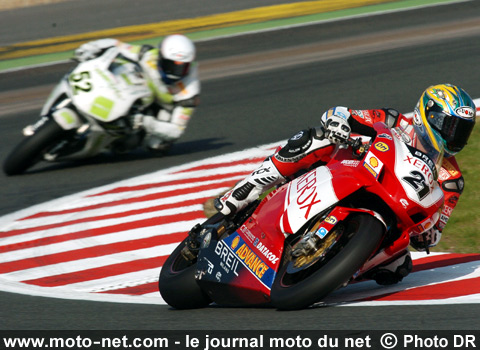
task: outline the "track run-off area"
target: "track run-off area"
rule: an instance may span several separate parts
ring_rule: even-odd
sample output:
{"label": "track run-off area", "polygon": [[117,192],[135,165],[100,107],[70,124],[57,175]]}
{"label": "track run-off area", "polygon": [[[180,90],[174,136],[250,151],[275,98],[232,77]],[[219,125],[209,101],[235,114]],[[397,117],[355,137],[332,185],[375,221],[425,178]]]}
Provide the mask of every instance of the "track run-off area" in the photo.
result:
{"label": "track run-off area", "polygon": [[[158,292],[158,277],[161,267],[171,251],[184,239],[192,226],[205,220],[204,205],[208,200],[221,194],[247,175],[267,156],[284,141],[206,159],[144,175],[61,198],[0,217],[0,290],[14,293],[72,299],[151,304],[165,304]],[[386,287],[371,281],[355,283],[333,293],[324,302],[330,305],[355,305],[480,303],[480,254],[422,253],[413,252],[414,266],[412,273],[397,285]]]}

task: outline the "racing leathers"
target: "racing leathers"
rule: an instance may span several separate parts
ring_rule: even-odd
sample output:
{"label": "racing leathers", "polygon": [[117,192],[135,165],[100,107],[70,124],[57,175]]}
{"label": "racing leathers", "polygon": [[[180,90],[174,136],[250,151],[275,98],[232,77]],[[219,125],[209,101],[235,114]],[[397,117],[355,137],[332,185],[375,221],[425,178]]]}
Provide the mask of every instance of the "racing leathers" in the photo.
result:
{"label": "racing leathers", "polygon": [[[224,195],[215,200],[215,208],[224,215],[229,215],[243,208],[267,189],[284,182],[288,179],[294,178],[300,173],[327,163],[334,154],[338,146],[349,138],[351,132],[359,135],[374,136],[373,124],[377,122],[383,122],[394,131],[394,135],[404,142],[414,147],[417,139],[414,134],[413,117],[406,116],[393,109],[388,108],[367,110],[356,110],[344,107],[335,107],[330,109],[322,115],[322,125],[318,127],[302,130],[289,139],[286,144],[263,162],[258,168]],[[441,233],[458,201],[464,185],[462,174],[454,157],[444,158],[438,177],[438,182],[444,193],[445,201],[443,210],[437,224],[423,235],[411,238],[411,245],[420,252],[436,245],[440,239]],[[408,250],[385,262],[385,264],[369,274],[369,278],[375,279],[379,284],[390,284],[398,282],[411,271],[412,265],[410,254]]]}
{"label": "racing leathers", "polygon": [[164,151],[168,149],[170,145],[181,137],[199,102],[200,84],[198,77],[198,68],[196,63],[191,64],[187,75],[178,81],[169,81],[162,78],[158,68],[159,49],[149,45],[133,45],[109,38],[94,41],[83,44],[75,51],[75,58],[80,62],[98,57],[112,47],[116,47],[124,60],[137,63],[141,68],[144,77],[154,97],[154,101],[144,110],[134,115],[131,120],[135,127],[143,127],[146,133],[145,145],[152,150]]}

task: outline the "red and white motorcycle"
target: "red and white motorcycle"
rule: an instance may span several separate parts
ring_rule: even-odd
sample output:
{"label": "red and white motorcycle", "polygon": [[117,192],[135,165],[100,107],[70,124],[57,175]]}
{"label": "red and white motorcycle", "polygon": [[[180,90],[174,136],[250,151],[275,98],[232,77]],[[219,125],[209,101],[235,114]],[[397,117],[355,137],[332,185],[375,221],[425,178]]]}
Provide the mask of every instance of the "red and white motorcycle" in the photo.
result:
{"label": "red and white motorcycle", "polygon": [[442,155],[431,154],[409,146],[400,140],[402,136],[394,129],[388,129],[384,123],[376,123],[374,127],[377,135],[364,145],[359,139],[350,139],[347,147],[341,147],[327,165],[318,167],[272,191],[266,197],[251,204],[232,218],[216,215],[191,230],[188,237],[173,251],[161,270],[159,281],[159,290],[164,300],[173,307],[179,309],[203,307],[213,302],[220,305],[235,306],[269,305],[282,309],[297,309],[306,307],[320,301],[336,289],[354,280],[368,275],[369,271],[396,258],[406,250],[411,236],[420,235],[435,224],[443,206],[444,196],[436,181],[438,170]]}

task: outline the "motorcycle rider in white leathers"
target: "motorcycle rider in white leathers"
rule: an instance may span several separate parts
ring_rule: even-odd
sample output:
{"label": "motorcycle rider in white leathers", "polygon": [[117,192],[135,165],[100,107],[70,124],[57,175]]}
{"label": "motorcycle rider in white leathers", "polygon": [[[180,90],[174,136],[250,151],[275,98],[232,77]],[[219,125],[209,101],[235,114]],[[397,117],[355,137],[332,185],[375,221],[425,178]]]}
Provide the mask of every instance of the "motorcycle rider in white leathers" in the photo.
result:
{"label": "motorcycle rider in white leathers", "polygon": [[[329,161],[337,146],[343,144],[350,136],[351,132],[368,136],[374,136],[373,126],[374,122],[383,122],[394,131],[394,135],[407,144],[420,149],[425,144],[443,157],[437,180],[445,196],[444,208],[437,223],[423,235],[411,237],[410,243],[417,251],[423,251],[436,245],[441,238],[441,234],[464,188],[463,177],[454,156],[466,145],[476,119],[476,107],[470,96],[462,89],[447,83],[428,87],[421,96],[412,117],[407,117],[392,109],[355,110],[344,107],[333,107],[321,116],[321,126],[301,131],[287,141],[286,145],[264,161],[262,165],[224,195],[216,199],[214,203],[217,210],[221,213],[228,216],[238,211],[257,198],[262,192],[295,176],[299,171],[312,169]],[[374,279],[377,283],[386,285],[400,282],[412,270],[412,261],[408,249],[386,261],[378,267],[368,271],[364,277]]]}
{"label": "motorcycle rider in white leathers", "polygon": [[124,58],[138,63],[143,70],[144,76],[153,94],[155,101],[146,111],[133,116],[133,123],[136,128],[143,127],[146,133],[145,144],[150,150],[162,152],[167,151],[173,142],[179,139],[184,132],[190,119],[199,103],[200,85],[197,72],[198,66],[195,60],[196,49],[194,43],[184,35],[176,34],[165,37],[157,48],[150,45],[133,45],[109,38],[88,42],[80,46],[75,52],[75,59],[81,62],[87,60],[95,58],[101,55],[108,49],[115,46]]}

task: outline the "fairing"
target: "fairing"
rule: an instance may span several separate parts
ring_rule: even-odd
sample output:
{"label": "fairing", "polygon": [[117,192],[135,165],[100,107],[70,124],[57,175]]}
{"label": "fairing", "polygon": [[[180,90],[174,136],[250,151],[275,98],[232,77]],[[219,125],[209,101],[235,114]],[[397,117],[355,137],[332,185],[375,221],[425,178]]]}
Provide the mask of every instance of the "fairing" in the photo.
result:
{"label": "fairing", "polygon": [[[280,265],[286,236],[300,232],[313,218],[321,220],[315,233],[321,240],[347,217],[358,212],[367,213],[377,218],[387,230],[393,230],[388,225],[394,223],[400,235],[396,240],[381,248],[365,266],[369,268],[391,257],[408,246],[409,236],[426,229],[438,219],[443,202],[443,194],[435,180],[435,164],[425,154],[407,146],[396,138],[384,123],[375,124],[377,136],[362,159],[353,158],[351,150],[338,150],[334,161],[313,170],[270,193],[260,204],[252,215],[231,235],[220,241],[213,240],[199,253],[198,272],[198,283],[207,290],[214,301],[224,304],[260,304],[269,302],[270,289]],[[360,193],[369,193],[390,208],[389,214],[395,216],[395,220],[384,220],[383,215],[368,207],[357,207],[349,198]]]}

